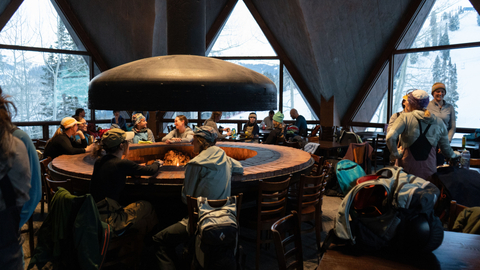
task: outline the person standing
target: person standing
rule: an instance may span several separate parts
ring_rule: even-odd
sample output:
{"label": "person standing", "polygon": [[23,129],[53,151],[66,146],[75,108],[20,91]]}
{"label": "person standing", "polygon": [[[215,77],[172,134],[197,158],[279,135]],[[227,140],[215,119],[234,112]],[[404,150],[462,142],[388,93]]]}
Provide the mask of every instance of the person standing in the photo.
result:
{"label": "person standing", "polygon": [[82,108],[78,108],[77,110],[76,108],[75,115],[72,116],[72,118],[79,117],[79,119],[84,119],[86,114],[84,109]]}
{"label": "person standing", "polygon": [[[396,160],[396,165],[404,168],[406,172],[417,176],[426,179],[436,172],[436,150],[435,146],[439,145],[440,148],[445,155],[450,158],[454,158],[459,156],[451,149],[448,139],[448,132],[442,120],[429,112],[426,108],[429,102],[428,93],[422,90],[416,90],[408,94],[408,99],[406,103],[406,108],[409,113],[402,113],[394,123],[387,135],[387,145],[392,155]],[[400,145],[397,149],[397,142],[400,136]]]}
{"label": "person standing", "polygon": [[390,117],[387,128],[387,134],[390,129],[392,125],[396,120],[402,113],[406,112],[406,105],[405,105],[408,98],[408,97],[406,94],[402,99],[402,106],[403,110],[399,112],[395,113]]}
{"label": "person standing", "polygon": [[299,115],[297,110],[296,109],[292,109],[291,108],[290,113],[291,118],[296,120],[295,125],[296,126],[298,127],[299,131],[299,135],[305,137],[307,136],[307,124],[305,118],[301,115]]}
{"label": "person standing", "polygon": [[[225,199],[231,195],[231,180],[232,174],[243,174],[243,168],[240,162],[227,156],[224,150],[214,145],[218,134],[213,127],[207,126],[195,127],[193,143],[194,153],[199,153],[196,157],[190,160],[185,167],[185,178],[181,196],[183,203],[187,203],[186,195],[197,198],[201,196],[213,200]],[[187,230],[188,218],[185,218],[180,221],[170,226],[153,236],[156,246],[156,255],[159,269],[177,269],[174,262],[176,257],[175,247],[187,241],[190,237]]]}
{"label": "person standing", "polygon": [[[452,140],[456,130],[456,121],[455,110],[452,104],[447,103],[444,99],[446,92],[446,88],[444,84],[440,82],[437,82],[433,84],[431,93],[433,97],[433,100],[429,102],[427,109],[438,118],[442,119],[447,129],[449,142]],[[437,165],[444,165],[445,157],[437,145]]]}
{"label": "person standing", "polygon": [[273,117],[275,113],[273,110],[270,110],[268,116],[264,118],[261,124],[262,129],[273,130]]}
{"label": "person standing", "polygon": [[22,208],[29,200],[31,177],[30,164],[27,149],[23,142],[12,134],[15,128],[11,121],[11,116],[6,107],[13,105],[0,91],[0,221],[0,269],[11,270],[18,270],[23,269],[23,261],[20,231],[20,224],[22,217]]}

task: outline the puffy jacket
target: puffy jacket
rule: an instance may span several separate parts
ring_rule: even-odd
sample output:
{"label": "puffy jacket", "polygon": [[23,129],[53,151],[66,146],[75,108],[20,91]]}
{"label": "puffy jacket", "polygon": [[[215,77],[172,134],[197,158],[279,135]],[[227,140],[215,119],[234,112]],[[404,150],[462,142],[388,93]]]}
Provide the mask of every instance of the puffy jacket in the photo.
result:
{"label": "puffy jacket", "polygon": [[398,152],[397,145],[398,136],[401,135],[400,144],[403,150],[411,146],[420,135],[419,125],[417,119],[422,123],[422,132],[426,129],[429,124],[432,124],[426,135],[427,139],[433,147],[438,145],[445,157],[450,158],[459,157],[454,152],[450,146],[448,138],[448,133],[445,125],[443,121],[432,114],[428,115],[425,115],[425,111],[417,110],[407,113],[402,113],[394,123],[387,135],[387,145],[393,157],[398,159],[403,157],[403,151]]}

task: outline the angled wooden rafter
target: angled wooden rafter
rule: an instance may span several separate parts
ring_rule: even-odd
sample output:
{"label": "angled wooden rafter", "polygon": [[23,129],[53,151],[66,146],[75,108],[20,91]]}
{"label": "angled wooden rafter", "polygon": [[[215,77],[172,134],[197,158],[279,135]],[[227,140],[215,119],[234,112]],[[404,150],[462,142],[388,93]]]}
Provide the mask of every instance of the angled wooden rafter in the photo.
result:
{"label": "angled wooden rafter", "polygon": [[66,0],[54,0],[60,10],[68,21],[68,22],[74,30],[80,40],[85,47],[88,52],[92,55],[94,61],[97,65],[101,72],[106,71],[104,70],[110,69],[104,60],[99,51],[83,27],[75,14]]}
{"label": "angled wooden rafter", "polygon": [[2,30],[23,2],[23,0],[11,0],[11,2],[7,5],[5,9],[0,15],[0,31],[2,31]]}
{"label": "angled wooden rafter", "polygon": [[351,125],[355,117],[367,99],[376,82],[380,79],[380,76],[383,72],[388,67],[391,56],[401,43],[412,25],[416,20],[419,13],[426,3],[434,1],[435,0],[423,0],[419,1],[412,1],[406,13],[401,22],[400,22],[374,67],[363,85],[359,91],[356,97],[343,117],[342,121],[342,125]]}
{"label": "angled wooden rafter", "polygon": [[221,31],[234,8],[238,1],[239,0],[228,0],[224,7],[208,31],[206,35],[206,55],[211,49]]}
{"label": "angled wooden rafter", "polygon": [[[294,80],[304,96],[311,107],[314,113],[319,117],[320,105],[298,70],[289,58],[284,50],[273,33],[269,28],[264,20],[258,11],[254,3],[250,0],[244,0],[244,2],[256,21],[259,26],[265,35],[270,44],[273,48],[288,71],[293,80]],[[281,88],[280,91],[284,91]]]}

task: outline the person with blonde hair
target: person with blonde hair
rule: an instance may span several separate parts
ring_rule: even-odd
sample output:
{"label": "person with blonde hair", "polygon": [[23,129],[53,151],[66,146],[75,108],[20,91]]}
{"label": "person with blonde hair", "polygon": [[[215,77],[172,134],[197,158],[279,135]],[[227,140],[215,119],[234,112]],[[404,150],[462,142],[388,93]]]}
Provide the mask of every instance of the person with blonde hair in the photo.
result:
{"label": "person with blonde hair", "polygon": [[[454,153],[448,141],[448,133],[442,119],[438,118],[428,110],[425,110],[429,103],[428,93],[423,90],[417,89],[407,94],[406,108],[409,113],[402,113],[395,122],[387,134],[387,145],[391,154],[396,160],[396,165],[404,168],[406,172],[420,177],[426,179],[436,172],[436,146],[438,145],[446,157],[453,158],[458,157],[458,153]],[[400,145],[397,149],[397,142],[400,136]]]}
{"label": "person with blonde hair", "polygon": [[[87,142],[83,132],[78,130],[78,124],[82,124],[71,117],[66,117],[62,119],[60,126],[57,130],[52,138],[46,144],[44,153],[44,157],[50,157],[53,159],[61,155],[72,155],[79,154],[87,152],[91,152],[95,146],[94,144],[87,146]],[[79,135],[82,143],[79,143],[73,138],[77,135]]]}

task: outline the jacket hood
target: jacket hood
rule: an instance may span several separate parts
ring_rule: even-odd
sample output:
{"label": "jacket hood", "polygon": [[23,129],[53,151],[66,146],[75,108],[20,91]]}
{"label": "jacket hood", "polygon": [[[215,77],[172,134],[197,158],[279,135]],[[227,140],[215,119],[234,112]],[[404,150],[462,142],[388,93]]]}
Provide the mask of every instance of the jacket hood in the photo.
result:
{"label": "jacket hood", "polygon": [[431,124],[435,122],[436,120],[436,116],[426,110],[427,111],[417,110],[412,111],[414,112],[409,112],[412,114],[418,119],[428,124]]}
{"label": "jacket hood", "polygon": [[226,164],[227,160],[227,156],[225,152],[220,148],[216,146],[211,146],[202,152],[194,158],[190,160],[187,164],[195,164],[197,165],[206,167],[212,170],[217,170],[217,168],[222,168],[225,162]]}

